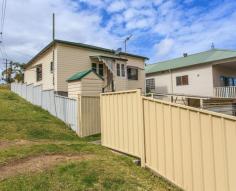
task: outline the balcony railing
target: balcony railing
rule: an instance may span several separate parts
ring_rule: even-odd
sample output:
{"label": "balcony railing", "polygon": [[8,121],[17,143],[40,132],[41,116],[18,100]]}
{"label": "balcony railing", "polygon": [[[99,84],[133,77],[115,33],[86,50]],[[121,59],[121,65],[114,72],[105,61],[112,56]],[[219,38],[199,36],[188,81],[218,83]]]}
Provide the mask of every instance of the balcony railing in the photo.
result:
{"label": "balcony railing", "polygon": [[236,98],[236,86],[229,86],[225,87],[215,87],[214,90],[214,95],[215,97],[226,98]]}

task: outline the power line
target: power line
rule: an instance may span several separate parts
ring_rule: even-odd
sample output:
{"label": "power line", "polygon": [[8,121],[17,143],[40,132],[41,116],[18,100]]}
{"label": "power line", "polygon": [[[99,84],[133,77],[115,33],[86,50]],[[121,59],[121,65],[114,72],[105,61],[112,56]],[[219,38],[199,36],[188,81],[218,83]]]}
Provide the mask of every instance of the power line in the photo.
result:
{"label": "power line", "polygon": [[2,10],[1,25],[1,34],[3,34],[4,28],[5,18],[6,12],[7,0],[3,0],[2,3]]}

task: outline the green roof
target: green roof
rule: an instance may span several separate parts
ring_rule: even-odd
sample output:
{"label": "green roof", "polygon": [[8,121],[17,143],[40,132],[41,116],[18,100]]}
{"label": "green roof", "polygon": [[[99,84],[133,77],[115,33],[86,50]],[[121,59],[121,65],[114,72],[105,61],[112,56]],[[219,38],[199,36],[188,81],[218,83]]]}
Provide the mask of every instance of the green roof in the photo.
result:
{"label": "green roof", "polygon": [[236,57],[236,51],[232,50],[231,50],[212,49],[207,51],[194,54],[183,57],[178,58],[160,62],[153,64],[148,65],[145,67],[145,71],[148,75],[148,73],[152,73],[164,71],[174,69],[186,67],[195,65],[200,64],[207,63],[215,61],[222,60],[230,58]]}
{"label": "green roof", "polygon": [[103,80],[103,78],[91,69],[83,71],[77,73],[73,75],[69,78],[68,77],[67,82],[73,81],[80,80],[86,76],[90,73],[92,72],[96,74],[97,76]]}

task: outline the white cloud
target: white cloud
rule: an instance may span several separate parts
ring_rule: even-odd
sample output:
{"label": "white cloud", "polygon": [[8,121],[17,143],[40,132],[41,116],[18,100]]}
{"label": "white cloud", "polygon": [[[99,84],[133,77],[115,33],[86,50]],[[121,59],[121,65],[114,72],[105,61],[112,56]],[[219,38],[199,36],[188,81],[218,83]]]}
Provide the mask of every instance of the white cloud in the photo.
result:
{"label": "white cloud", "polygon": [[110,6],[106,9],[110,12],[118,12],[124,10],[127,5],[126,5],[124,1],[114,1],[114,2],[110,4]]}
{"label": "white cloud", "polygon": [[173,49],[174,44],[174,40],[169,38],[167,38],[160,41],[160,42],[154,45],[154,47],[156,51],[156,53],[157,55],[162,57],[168,55]]}
{"label": "white cloud", "polygon": [[99,11],[89,10],[82,10],[77,2],[68,0],[56,0],[52,1],[42,0],[38,1],[32,0],[22,0],[20,1],[8,0],[7,14],[5,26],[4,40],[6,44],[6,49],[11,60],[26,62],[27,61],[42,48],[51,41],[52,35],[52,13],[55,12],[56,16],[56,38],[61,39],[92,44],[109,48],[115,48],[119,47],[116,41],[117,37],[109,32],[105,27],[101,27],[102,17]]}
{"label": "white cloud", "polygon": [[6,46],[7,52],[10,58],[17,61],[27,61],[42,48],[51,41],[51,18],[52,12],[56,12],[56,38],[61,39],[92,44],[109,48],[117,48],[123,46],[122,39],[129,34],[133,34],[132,38],[129,42],[128,50],[132,50],[133,53],[142,54],[151,58],[149,62],[154,62],[165,59],[181,56],[183,52],[191,53],[205,50],[210,48],[211,42],[215,43],[216,47],[225,48],[236,48],[236,44],[234,40],[236,37],[236,27],[235,23],[236,17],[236,1],[226,1],[220,4],[210,3],[207,11],[205,7],[198,6],[185,8],[184,4],[193,5],[194,0],[186,0],[181,4],[176,0],[132,0],[128,1],[120,0],[55,0],[51,1],[45,0],[8,0],[7,13],[6,17],[4,39]]}

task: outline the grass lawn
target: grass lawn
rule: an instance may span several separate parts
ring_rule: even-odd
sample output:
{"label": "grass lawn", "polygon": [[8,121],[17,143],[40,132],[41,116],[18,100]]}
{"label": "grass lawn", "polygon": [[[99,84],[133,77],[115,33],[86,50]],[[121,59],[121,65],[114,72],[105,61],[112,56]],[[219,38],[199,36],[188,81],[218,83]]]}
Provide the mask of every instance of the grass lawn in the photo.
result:
{"label": "grass lawn", "polygon": [[179,190],[172,186],[162,179],[155,176],[149,171],[135,165],[130,157],[115,154],[108,149],[101,146],[89,143],[101,137],[95,136],[87,138],[80,138],[62,122],[40,108],[32,105],[21,98],[4,87],[0,87],[0,190],[15,190],[19,191],[24,190],[57,190],[139,190]]}

